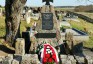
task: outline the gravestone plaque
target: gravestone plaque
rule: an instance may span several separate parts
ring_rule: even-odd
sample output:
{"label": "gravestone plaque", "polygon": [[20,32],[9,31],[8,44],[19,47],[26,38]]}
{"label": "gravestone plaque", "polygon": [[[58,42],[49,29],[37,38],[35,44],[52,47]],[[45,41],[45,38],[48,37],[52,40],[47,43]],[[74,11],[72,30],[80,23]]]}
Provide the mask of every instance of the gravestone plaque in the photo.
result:
{"label": "gravestone plaque", "polygon": [[52,30],[53,28],[53,14],[51,13],[42,13],[42,29],[45,30]]}

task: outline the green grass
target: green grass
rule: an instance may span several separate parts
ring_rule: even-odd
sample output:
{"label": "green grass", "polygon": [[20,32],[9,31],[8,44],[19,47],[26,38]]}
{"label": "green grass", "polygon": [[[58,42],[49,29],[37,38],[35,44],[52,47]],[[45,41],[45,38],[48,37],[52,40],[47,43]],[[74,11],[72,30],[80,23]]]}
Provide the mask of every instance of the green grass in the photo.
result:
{"label": "green grass", "polygon": [[[81,22],[77,22],[70,20],[69,22],[72,26],[74,28],[87,32],[89,36],[89,41],[85,42],[84,45],[84,46],[89,48],[93,48],[93,24],[85,21],[81,19],[77,19]],[[85,31],[85,29],[86,29],[86,30]]]}
{"label": "green grass", "polygon": [[27,25],[26,21],[21,21],[20,30],[21,34],[24,30],[25,32],[27,27],[32,27],[34,22],[37,22],[38,24],[38,21],[36,21],[32,19],[31,18],[31,22],[28,24]]}
{"label": "green grass", "polygon": [[[0,37],[4,37],[6,32],[4,31],[6,31],[5,28],[5,17],[0,17]],[[34,21],[32,18],[30,24],[27,24],[26,21],[21,21],[20,29],[20,33],[23,33],[21,32],[26,31],[26,27],[32,27],[32,25]],[[37,20],[36,22],[38,22]]]}
{"label": "green grass", "polygon": [[5,35],[5,17],[0,17],[0,37],[4,37]]}

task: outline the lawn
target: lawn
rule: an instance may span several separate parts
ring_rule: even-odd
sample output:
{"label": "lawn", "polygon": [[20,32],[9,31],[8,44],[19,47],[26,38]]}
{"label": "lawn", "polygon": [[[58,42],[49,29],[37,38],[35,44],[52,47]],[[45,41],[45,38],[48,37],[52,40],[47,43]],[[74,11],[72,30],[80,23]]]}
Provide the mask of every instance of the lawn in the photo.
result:
{"label": "lawn", "polygon": [[0,17],[0,37],[4,37],[5,35],[5,17]]}
{"label": "lawn", "polygon": [[69,22],[72,26],[74,28],[81,30],[85,32],[89,35],[89,41],[88,41],[84,43],[84,47],[93,48],[93,24],[85,21],[81,19],[77,19],[81,22],[77,22],[70,20]]}

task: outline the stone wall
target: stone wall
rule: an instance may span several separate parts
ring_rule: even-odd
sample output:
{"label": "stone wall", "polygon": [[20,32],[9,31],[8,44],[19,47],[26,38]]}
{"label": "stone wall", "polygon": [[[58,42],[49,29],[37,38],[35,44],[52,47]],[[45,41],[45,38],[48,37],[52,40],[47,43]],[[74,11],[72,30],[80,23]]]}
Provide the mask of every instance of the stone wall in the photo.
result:
{"label": "stone wall", "polygon": [[36,54],[26,54],[22,56],[23,55],[12,54],[8,54],[10,55],[3,57],[5,56],[1,57],[0,58],[0,64],[40,64],[40,62],[38,58],[38,55]]}
{"label": "stone wall", "polygon": [[[0,56],[0,64],[43,64],[40,61],[38,57],[38,54],[25,54],[25,52],[24,51],[26,50],[24,49],[24,45],[26,45],[24,44],[24,39],[20,38],[17,39],[17,43],[16,43],[16,51],[15,54],[8,54],[7,56]],[[59,59],[60,59],[59,64],[93,64],[93,59],[90,56],[83,56],[82,57],[77,55],[63,55],[63,54],[59,54]],[[19,43],[20,43],[20,44]],[[19,44],[19,45],[18,45]],[[59,52],[60,53],[60,52]]]}
{"label": "stone wall", "polygon": [[[0,56],[0,64],[43,64],[41,63],[40,62],[38,58],[38,55],[36,54],[26,54],[22,56],[23,55],[10,54],[9,55],[4,57],[5,56]],[[88,56],[84,57],[77,56],[73,55],[75,56],[71,55],[61,55],[59,56],[60,60],[59,64],[93,64],[93,59],[92,61],[91,57]]]}

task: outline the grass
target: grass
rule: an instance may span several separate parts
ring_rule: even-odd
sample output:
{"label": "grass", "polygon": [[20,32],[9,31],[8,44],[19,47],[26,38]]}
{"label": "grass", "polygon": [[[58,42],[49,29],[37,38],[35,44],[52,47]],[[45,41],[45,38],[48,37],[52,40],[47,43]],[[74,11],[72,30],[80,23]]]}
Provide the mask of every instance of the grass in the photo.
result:
{"label": "grass", "polygon": [[5,17],[0,17],[0,37],[4,37],[5,35]]}
{"label": "grass", "polygon": [[69,21],[69,22],[72,26],[72,27],[86,32],[89,36],[89,41],[88,41],[84,43],[84,47],[93,48],[93,24],[85,21],[81,19],[77,19],[81,22],[76,22],[72,20]]}
{"label": "grass", "polygon": [[31,22],[28,24],[27,25],[26,21],[21,21],[20,29],[20,33],[23,33],[21,32],[26,31],[26,28],[29,27],[33,27],[33,23],[36,22],[38,23],[40,21],[36,21],[32,19],[31,18]]}
{"label": "grass", "polygon": [[[6,31],[5,28],[5,17],[0,17],[0,41],[2,37],[4,37],[6,32],[4,31]],[[31,22],[28,24],[27,25],[26,21],[21,21],[20,29],[20,33],[23,33],[21,32],[26,31],[26,27],[32,27],[32,26],[35,21],[32,19],[31,18]],[[36,22],[38,22],[37,20]]]}

